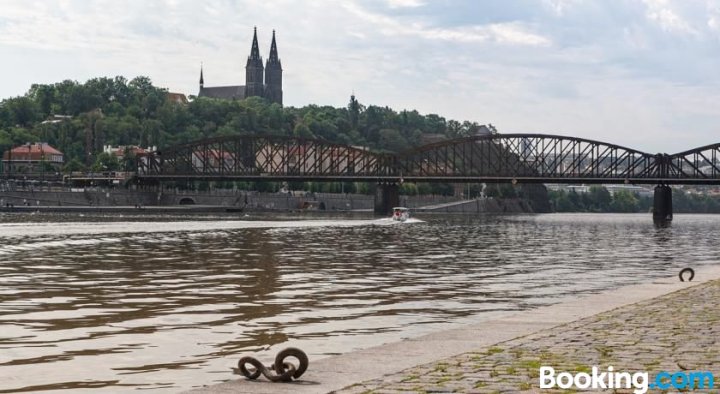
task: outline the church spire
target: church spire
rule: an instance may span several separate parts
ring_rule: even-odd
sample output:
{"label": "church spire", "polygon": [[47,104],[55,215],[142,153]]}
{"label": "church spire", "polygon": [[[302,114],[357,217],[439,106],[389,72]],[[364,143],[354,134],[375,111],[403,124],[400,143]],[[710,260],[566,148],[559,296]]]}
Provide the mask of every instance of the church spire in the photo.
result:
{"label": "church spire", "polygon": [[265,72],[265,98],[272,102],[282,105],[282,68],[278,53],[275,35],[275,31],[273,30],[272,40],[271,44],[270,53],[266,63]]}
{"label": "church spire", "polygon": [[204,86],[203,67],[202,61],[201,63],[201,67],[199,83],[201,90]]}
{"label": "church spire", "polygon": [[260,57],[258,41],[257,36],[257,29],[255,26],[254,31],[253,41],[252,44],[250,58],[251,59],[255,60],[256,59],[261,59]]}
{"label": "church spire", "polygon": [[275,30],[273,30],[271,46],[269,57],[269,62],[274,63],[275,63],[279,62],[275,34]]}
{"label": "church spire", "polygon": [[264,69],[262,60],[260,54],[257,36],[257,29],[255,26],[250,56],[248,58],[246,65],[246,75],[245,98],[252,96],[256,96],[263,97],[265,88],[263,83],[264,75]]}

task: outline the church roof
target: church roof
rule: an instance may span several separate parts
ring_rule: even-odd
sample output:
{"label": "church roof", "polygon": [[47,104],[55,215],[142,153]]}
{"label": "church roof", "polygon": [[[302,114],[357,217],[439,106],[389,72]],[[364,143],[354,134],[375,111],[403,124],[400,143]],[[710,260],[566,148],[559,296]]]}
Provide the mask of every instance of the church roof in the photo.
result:
{"label": "church roof", "polygon": [[245,85],[239,85],[237,86],[230,86],[208,87],[202,87],[199,92],[198,97],[206,97],[222,99],[245,99]]}

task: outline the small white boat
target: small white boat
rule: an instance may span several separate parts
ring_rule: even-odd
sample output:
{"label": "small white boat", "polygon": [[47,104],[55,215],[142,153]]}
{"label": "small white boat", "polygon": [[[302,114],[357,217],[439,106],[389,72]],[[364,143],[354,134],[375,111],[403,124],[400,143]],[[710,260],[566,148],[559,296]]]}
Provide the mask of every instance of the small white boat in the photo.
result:
{"label": "small white boat", "polygon": [[402,207],[397,207],[393,208],[392,220],[397,221],[404,222],[408,219],[410,218],[410,212],[408,208]]}

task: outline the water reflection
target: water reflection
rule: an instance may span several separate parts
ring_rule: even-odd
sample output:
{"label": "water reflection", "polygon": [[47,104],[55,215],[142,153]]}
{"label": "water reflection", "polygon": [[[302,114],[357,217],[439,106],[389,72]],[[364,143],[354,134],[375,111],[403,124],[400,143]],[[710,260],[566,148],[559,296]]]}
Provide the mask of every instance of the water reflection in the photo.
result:
{"label": "water reflection", "polygon": [[425,223],[387,226],[370,221],[326,220],[307,222],[293,221],[281,226],[261,221],[240,223],[209,216],[193,222],[186,217],[137,217],[109,218],[123,223],[97,224],[91,216],[69,224],[62,216],[0,216],[0,300],[0,384],[7,392],[91,388],[116,392],[150,389],[159,392],[171,392],[234,378],[228,373],[241,353],[259,352],[267,358],[288,342],[306,349],[312,358],[331,355],[481,319],[502,311],[525,310],[583,292],[592,292],[667,275],[691,261],[694,266],[718,259],[712,234],[720,228],[720,218],[712,216],[676,216],[672,228],[655,228],[646,215],[557,215],[467,218],[429,217]]}

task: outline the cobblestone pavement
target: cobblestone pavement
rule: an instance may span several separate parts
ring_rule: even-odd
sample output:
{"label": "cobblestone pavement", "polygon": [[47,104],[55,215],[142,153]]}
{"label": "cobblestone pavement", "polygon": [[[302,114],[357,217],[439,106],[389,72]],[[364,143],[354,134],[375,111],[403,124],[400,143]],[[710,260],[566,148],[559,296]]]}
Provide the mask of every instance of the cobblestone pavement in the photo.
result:
{"label": "cobblestone pavement", "polygon": [[[651,377],[658,371],[702,370],[720,374],[720,281],[713,281],[643,302],[623,307],[604,313],[481,349],[429,364],[415,367],[393,375],[351,386],[338,392],[346,394],[445,393],[480,393],[539,392],[539,369],[541,365],[553,367],[557,372],[590,372],[591,366],[596,365],[603,371],[611,364],[616,371],[648,371]],[[633,392],[630,390],[607,391],[610,392]],[[546,393],[564,391],[541,390]]]}

